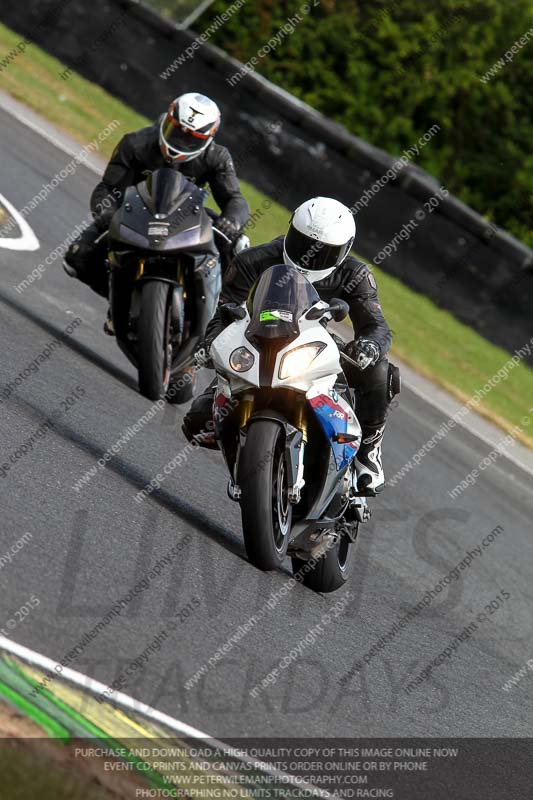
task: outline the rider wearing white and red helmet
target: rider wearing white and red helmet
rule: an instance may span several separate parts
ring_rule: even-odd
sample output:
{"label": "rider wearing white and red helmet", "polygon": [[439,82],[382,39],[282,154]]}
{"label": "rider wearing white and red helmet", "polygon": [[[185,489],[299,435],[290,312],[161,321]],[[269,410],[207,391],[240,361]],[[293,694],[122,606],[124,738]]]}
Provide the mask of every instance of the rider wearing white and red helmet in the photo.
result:
{"label": "rider wearing white and red helmet", "polygon": [[204,95],[192,93],[187,93],[176,98],[171,104],[166,114],[161,117],[159,127],[159,143],[163,156],[168,163],[173,163],[189,161],[194,159],[209,146],[220,125],[220,112],[216,103]]}
{"label": "rider wearing white and red helmet", "polygon": [[65,256],[65,268],[69,275],[79,278],[100,294],[107,297],[107,275],[103,267],[106,255],[106,245],[100,238],[102,233],[107,230],[112,216],[121,203],[126,189],[142,181],[151,172],[166,165],[178,170],[186,177],[200,186],[208,184],[222,214],[215,224],[232,242],[236,241],[250,214],[248,203],[242,194],[229,150],[213,141],[221,120],[220,110],[214,101],[202,94],[191,92],[177,97],[170,105],[168,110],[152,125],[124,136],[116,147],[101,180],[93,191],[91,205],[94,221],[73,244]]}

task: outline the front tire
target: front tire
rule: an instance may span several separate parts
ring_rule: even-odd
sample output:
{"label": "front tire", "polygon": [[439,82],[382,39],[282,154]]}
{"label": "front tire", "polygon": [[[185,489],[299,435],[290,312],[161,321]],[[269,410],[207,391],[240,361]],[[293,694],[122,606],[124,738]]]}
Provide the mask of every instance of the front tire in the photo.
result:
{"label": "front tire", "polygon": [[285,443],[284,432],[279,424],[270,420],[258,420],[252,422],[249,428],[244,449],[240,456],[238,483],[242,492],[240,500],[245,547],[250,562],[264,571],[278,569],[285,559],[290,536],[292,517],[292,508],[288,499],[288,474],[284,455]]}
{"label": "front tire", "polygon": [[348,580],[353,544],[344,533],[339,536],[338,541],[322,556],[316,562],[312,568],[306,569],[307,561],[298,558],[292,557],[293,575],[301,571],[303,585],[317,592],[327,593],[332,592],[342,587]]}
{"label": "front tire", "polygon": [[166,283],[159,281],[147,281],[142,288],[138,326],[138,358],[139,390],[142,395],[153,401],[158,400],[165,396],[169,386],[172,355],[172,348],[170,336],[170,314],[171,290]]}

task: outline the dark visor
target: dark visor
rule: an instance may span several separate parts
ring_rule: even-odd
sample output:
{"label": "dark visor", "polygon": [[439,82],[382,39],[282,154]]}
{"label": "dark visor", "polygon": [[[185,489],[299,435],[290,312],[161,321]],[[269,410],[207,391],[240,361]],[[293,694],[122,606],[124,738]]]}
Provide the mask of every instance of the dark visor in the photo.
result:
{"label": "dark visor", "polygon": [[336,266],[346,253],[347,245],[329,245],[313,239],[298,231],[291,225],[288,232],[285,237],[285,250],[290,259],[301,268],[313,271],[321,270]]}
{"label": "dark visor", "polygon": [[172,120],[167,116],[162,124],[162,135],[168,147],[173,150],[179,151],[183,153],[192,153],[204,147],[209,134],[188,131],[184,130],[179,124]]}

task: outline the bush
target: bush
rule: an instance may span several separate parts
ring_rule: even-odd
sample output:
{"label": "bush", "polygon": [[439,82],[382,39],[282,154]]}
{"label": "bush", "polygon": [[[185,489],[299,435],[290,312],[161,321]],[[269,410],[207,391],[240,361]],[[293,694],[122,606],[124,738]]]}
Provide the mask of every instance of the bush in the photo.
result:
{"label": "bush", "polygon": [[[431,5],[423,0],[309,0],[310,14],[301,13],[304,0],[248,0],[212,38],[212,42],[245,63],[298,12],[302,19],[291,33],[282,34],[279,45],[258,63],[257,71],[358,135],[396,156],[411,145],[437,121],[442,131],[421,152],[418,162],[453,193],[490,219],[533,246],[531,219],[533,207],[533,158],[530,153],[533,136],[533,122],[530,77],[533,71],[533,4],[531,0],[503,3],[499,0],[435,0]],[[200,33],[216,15],[228,9],[228,0],[216,0],[195,24]],[[527,41],[498,65],[516,41],[525,36]],[[163,0],[168,10],[179,0]]]}

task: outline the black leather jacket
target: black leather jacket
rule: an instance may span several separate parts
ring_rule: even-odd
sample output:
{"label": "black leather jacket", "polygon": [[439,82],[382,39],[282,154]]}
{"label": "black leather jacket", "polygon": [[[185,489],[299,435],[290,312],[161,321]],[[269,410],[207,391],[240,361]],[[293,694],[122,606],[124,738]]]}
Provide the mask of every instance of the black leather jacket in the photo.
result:
{"label": "black leather jacket", "polygon": [[[91,210],[97,219],[105,201],[107,198],[112,204],[113,210],[121,205],[125,189],[140,182],[152,171],[167,165],[159,148],[159,121],[153,125],[125,135],[115,148],[101,181],[94,190],[91,199]],[[232,221],[240,228],[246,223],[250,215],[250,210],[247,202],[241,193],[238,180],[230,153],[225,147],[212,142],[201,154],[191,161],[180,164],[175,167],[190,180],[201,186],[208,183],[214,199],[221,210],[222,215]]]}
{"label": "black leather jacket", "polygon": [[[350,316],[356,337],[363,336],[378,343],[383,358],[388,351],[391,343],[391,331],[384,317],[378,297],[376,282],[368,266],[349,255],[344,263],[327,278],[313,285],[322,299],[328,301],[335,296],[344,300],[349,304]],[[243,303],[246,299],[250,289],[257,277],[270,266],[284,263],[283,250],[283,235],[268,243],[251,248],[243,251],[233,259],[224,276],[219,305],[230,302]],[[207,350],[225,326],[218,309],[207,328],[204,343]]]}

